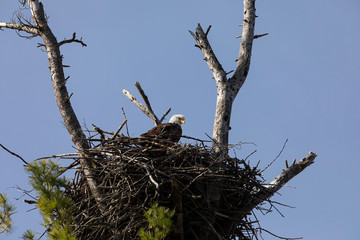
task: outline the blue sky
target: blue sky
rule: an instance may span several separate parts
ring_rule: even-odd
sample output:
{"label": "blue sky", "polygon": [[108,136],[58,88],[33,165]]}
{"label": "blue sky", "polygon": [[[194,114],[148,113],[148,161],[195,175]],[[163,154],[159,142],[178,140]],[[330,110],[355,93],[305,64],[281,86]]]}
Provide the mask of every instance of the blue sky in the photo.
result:
{"label": "blue sky", "polygon": [[[260,160],[260,166],[265,167],[279,152],[285,140],[289,139],[284,151],[277,161],[263,174],[269,182],[282,172],[285,160],[302,159],[310,150],[319,154],[315,163],[288,183],[273,200],[296,207],[293,208],[278,207],[285,218],[275,212],[264,216],[257,212],[263,227],[281,236],[309,239],[360,239],[359,203],[360,197],[358,170],[360,166],[358,154],[360,113],[359,44],[360,2],[355,0],[333,1],[294,1],[279,0],[275,1],[257,1],[257,20],[255,30],[257,34],[268,32],[269,36],[255,40],[249,76],[239,93],[233,107],[230,138],[231,143],[252,142],[257,145],[243,145],[235,152],[240,159],[254,150],[258,151],[250,159],[254,165]],[[185,114],[187,122],[183,129],[185,135],[205,139],[212,131],[216,94],[216,86],[209,69],[188,31],[194,29],[199,22],[205,28],[211,23],[210,43],[226,71],[235,69],[240,41],[234,37],[241,34],[242,12],[242,1],[229,0],[225,1],[108,1],[104,3],[79,0],[73,1],[44,2],[51,27],[58,39],[70,38],[74,31],[89,45],[85,48],[75,44],[63,46],[64,64],[72,66],[65,69],[70,78],[67,87],[72,94],[72,103],[81,123],[94,124],[106,130],[116,130],[124,119],[120,108],[125,108],[131,135],[135,137],[152,127],[153,123],[121,93],[124,88],[138,96],[134,83],[139,81],[147,93],[155,112],[160,116],[171,106],[173,113]],[[0,31],[0,105],[1,109],[0,142],[29,161],[39,157],[75,151],[64,127],[54,99],[46,55],[36,46],[41,39],[26,40],[18,37],[13,30]],[[0,192],[6,192],[17,207],[17,213],[14,217],[15,225],[12,235],[1,235],[0,239],[16,239],[28,228],[42,230],[39,226],[40,218],[28,205],[14,199],[22,195],[11,187],[16,185],[29,189],[21,161],[0,150]],[[17,0],[1,0],[0,21],[9,21],[18,6]],[[264,239],[276,239],[264,233]]]}

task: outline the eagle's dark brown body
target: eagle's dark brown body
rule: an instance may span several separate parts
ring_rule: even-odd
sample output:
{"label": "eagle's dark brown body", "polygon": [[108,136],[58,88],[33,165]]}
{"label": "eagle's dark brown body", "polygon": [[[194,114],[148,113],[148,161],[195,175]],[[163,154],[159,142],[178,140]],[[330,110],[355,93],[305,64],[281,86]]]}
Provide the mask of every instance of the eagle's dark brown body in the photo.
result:
{"label": "eagle's dark brown body", "polygon": [[182,129],[180,125],[176,123],[164,123],[166,124],[161,124],[151,129],[147,132],[141,135],[142,138],[154,139],[154,140],[158,139],[159,140],[165,140],[170,141],[175,143],[179,141],[182,135]]}

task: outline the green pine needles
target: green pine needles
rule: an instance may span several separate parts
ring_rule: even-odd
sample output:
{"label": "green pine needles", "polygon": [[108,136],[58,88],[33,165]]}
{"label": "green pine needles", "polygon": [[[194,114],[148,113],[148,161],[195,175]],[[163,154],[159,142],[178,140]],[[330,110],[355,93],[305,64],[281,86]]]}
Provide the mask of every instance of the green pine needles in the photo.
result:
{"label": "green pine needles", "polygon": [[160,240],[165,239],[165,238],[171,231],[173,227],[173,223],[172,218],[174,215],[175,211],[169,209],[165,207],[160,206],[159,207],[157,203],[154,203],[150,209],[144,212],[144,215],[148,223],[148,231],[146,231],[142,228],[139,230],[138,235],[139,236],[141,240]]}
{"label": "green pine needles", "polygon": [[[72,230],[70,225],[72,221],[71,213],[73,208],[73,204],[71,200],[64,196],[64,190],[69,184],[65,176],[60,177],[61,168],[58,163],[48,160],[49,161],[42,160],[44,161],[36,161],[33,163],[27,165],[26,170],[29,173],[30,183],[35,190],[38,196],[37,206],[43,218],[43,226],[48,229],[48,235],[49,239],[64,240],[76,240],[75,236],[72,234]],[[23,236],[24,239],[32,239],[30,238],[26,238],[26,232]],[[32,233],[27,236],[30,237]],[[29,234],[32,231],[28,231]]]}
{"label": "green pine needles", "polygon": [[12,222],[11,216],[15,213],[15,207],[11,204],[8,201],[6,194],[1,194],[0,192],[0,234],[8,232],[11,230]]}

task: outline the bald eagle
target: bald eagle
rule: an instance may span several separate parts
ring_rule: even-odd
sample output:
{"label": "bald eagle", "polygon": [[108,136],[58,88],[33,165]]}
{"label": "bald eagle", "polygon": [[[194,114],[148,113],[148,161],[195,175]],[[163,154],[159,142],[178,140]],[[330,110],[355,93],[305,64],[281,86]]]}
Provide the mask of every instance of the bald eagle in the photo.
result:
{"label": "bald eagle", "polygon": [[147,132],[143,134],[141,134],[141,138],[155,139],[164,140],[170,141],[175,143],[179,141],[181,137],[182,133],[182,131],[181,124],[185,124],[185,119],[183,115],[177,114],[171,117],[168,123],[158,125],[151,129]]}

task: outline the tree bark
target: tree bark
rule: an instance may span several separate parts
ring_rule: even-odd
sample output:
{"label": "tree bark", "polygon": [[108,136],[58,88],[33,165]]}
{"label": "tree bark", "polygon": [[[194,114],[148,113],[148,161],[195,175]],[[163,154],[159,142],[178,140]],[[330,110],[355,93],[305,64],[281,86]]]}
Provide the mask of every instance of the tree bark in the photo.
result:
{"label": "tree bark", "polygon": [[233,102],[239,91],[245,81],[249,71],[251,57],[252,45],[254,37],[255,17],[255,0],[244,0],[244,12],[243,27],[238,62],[237,67],[232,77],[228,79],[227,74],[217,59],[213,51],[207,38],[208,31],[205,33],[199,24],[196,30],[195,34],[191,32],[197,43],[197,46],[200,48],[209,67],[212,72],[216,82],[217,90],[217,97],[215,117],[213,131],[213,147],[216,152],[227,152],[228,141],[229,137],[231,112]]}
{"label": "tree bark", "polygon": [[47,23],[42,3],[37,0],[28,0],[29,5],[32,13],[32,18],[36,28],[44,43],[48,57],[52,81],[56,102],[67,129],[76,148],[80,155],[80,162],[81,168],[84,174],[91,192],[99,206],[100,210],[104,210],[105,208],[102,203],[102,199],[100,191],[94,178],[93,177],[94,175],[91,170],[91,163],[87,160],[85,151],[90,148],[74,111],[71,104],[70,99],[66,86],[66,82],[63,69],[62,58],[57,40]]}
{"label": "tree bark", "polygon": [[261,190],[257,193],[255,198],[251,199],[251,201],[246,204],[243,209],[243,213],[242,217],[244,217],[250,213],[252,209],[264,201],[268,199],[274,195],[278,191],[290,180],[301,172],[307,167],[314,163],[314,161],[318,154],[311,152],[309,152],[307,156],[302,159],[297,163],[295,162],[289,167],[288,167],[270,183],[265,185],[265,188]]}
{"label": "tree bark", "polygon": [[145,106],[138,101],[130,92],[125,89],[123,89],[123,94],[133,103],[145,114],[154,122],[155,126],[161,124],[164,119],[168,114],[171,110],[171,108],[170,108],[165,112],[160,120],[159,119],[153,111],[149,100],[147,96],[141,86],[139,82],[136,82],[135,85],[144,101]]}

